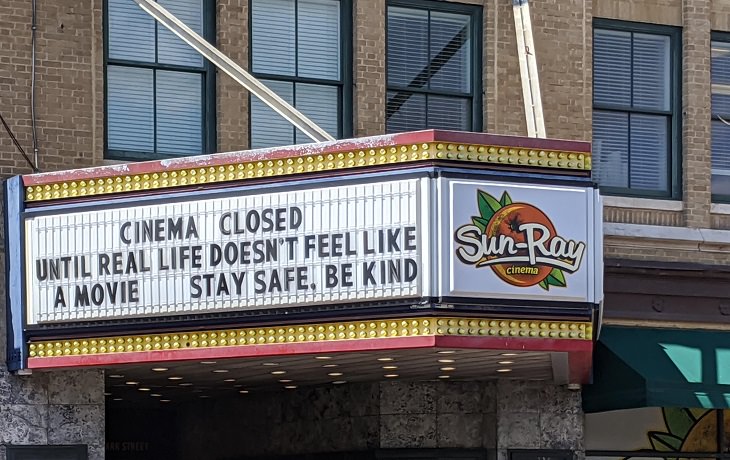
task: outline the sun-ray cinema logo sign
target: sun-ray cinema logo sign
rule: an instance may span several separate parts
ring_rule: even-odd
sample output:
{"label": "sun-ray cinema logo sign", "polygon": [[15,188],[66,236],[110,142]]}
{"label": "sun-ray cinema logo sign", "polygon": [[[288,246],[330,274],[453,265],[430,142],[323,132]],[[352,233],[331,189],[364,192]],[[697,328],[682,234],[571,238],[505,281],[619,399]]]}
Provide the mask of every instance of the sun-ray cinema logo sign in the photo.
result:
{"label": "sun-ray cinema logo sign", "polygon": [[515,202],[507,191],[503,191],[499,199],[484,190],[477,189],[476,198],[476,210],[479,214],[471,216],[471,222],[458,227],[453,235],[456,245],[455,255],[462,263],[480,268],[489,268],[503,281],[515,287],[528,287],[536,285],[547,291],[552,287],[567,287],[566,274],[573,274],[580,269],[586,250],[586,243],[562,237],[549,217],[538,207],[526,202]]}

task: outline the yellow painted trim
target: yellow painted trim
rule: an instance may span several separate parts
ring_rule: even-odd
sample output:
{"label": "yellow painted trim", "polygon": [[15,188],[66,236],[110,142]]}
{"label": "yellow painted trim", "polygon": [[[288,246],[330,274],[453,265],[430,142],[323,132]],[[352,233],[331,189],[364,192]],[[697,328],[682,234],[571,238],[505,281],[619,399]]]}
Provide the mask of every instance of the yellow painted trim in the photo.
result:
{"label": "yellow painted trim", "polygon": [[33,342],[29,344],[29,357],[43,357],[75,356],[165,350],[210,348],[232,346],[246,346],[291,343],[303,343],[381,338],[437,336],[486,337],[504,337],[546,339],[592,340],[592,324],[587,322],[543,321],[449,317],[423,317],[394,319],[354,321],[268,327],[256,327],[220,330],[91,338]]}
{"label": "yellow painted trim", "polygon": [[356,150],[336,153],[304,155],[278,159],[240,162],[213,166],[190,168],[141,174],[125,174],[97,179],[60,181],[55,183],[26,187],[25,200],[31,202],[68,198],[85,197],[119,193],[246,180],[297,174],[348,169],[367,166],[404,164],[433,160],[457,161],[474,163],[554,168],[573,170],[591,170],[591,157],[589,153],[552,150],[451,143],[432,142],[428,143],[403,145],[384,148]]}

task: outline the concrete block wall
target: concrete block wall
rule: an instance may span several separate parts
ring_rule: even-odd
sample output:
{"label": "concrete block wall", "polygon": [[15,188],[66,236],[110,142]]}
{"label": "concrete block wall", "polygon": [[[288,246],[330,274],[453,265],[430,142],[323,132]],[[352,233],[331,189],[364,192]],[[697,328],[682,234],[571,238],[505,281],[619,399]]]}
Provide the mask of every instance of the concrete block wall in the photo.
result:
{"label": "concrete block wall", "polygon": [[6,445],[71,445],[86,444],[89,460],[103,460],[105,456],[105,428],[104,380],[102,371],[63,371],[48,373],[38,373],[26,376],[10,375],[4,368],[0,373],[0,459],[5,459]]}

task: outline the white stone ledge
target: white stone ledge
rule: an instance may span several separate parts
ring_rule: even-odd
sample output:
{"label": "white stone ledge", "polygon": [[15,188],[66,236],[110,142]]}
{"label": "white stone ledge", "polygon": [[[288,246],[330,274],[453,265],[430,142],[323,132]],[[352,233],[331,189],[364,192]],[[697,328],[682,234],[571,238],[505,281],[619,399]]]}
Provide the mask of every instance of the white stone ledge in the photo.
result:
{"label": "white stone ledge", "polygon": [[[628,208],[654,210],[671,211],[683,211],[683,202],[676,200],[668,200],[613,196],[602,196],[604,207]],[[730,207],[728,213],[730,213]]]}
{"label": "white stone ledge", "polygon": [[711,213],[716,214],[730,214],[730,204],[726,204],[714,203],[712,204],[711,205]]}
{"label": "white stone ledge", "polygon": [[662,226],[620,223],[604,223],[603,228],[607,245],[615,246],[641,248],[659,248],[692,250],[706,252],[730,252],[730,230]]}

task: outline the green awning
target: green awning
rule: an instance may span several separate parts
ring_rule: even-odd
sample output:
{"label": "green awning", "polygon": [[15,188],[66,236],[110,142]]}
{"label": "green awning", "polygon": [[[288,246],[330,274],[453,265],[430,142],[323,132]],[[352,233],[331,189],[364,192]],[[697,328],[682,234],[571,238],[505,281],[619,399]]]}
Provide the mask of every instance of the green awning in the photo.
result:
{"label": "green awning", "polygon": [[730,408],[730,331],[687,330],[631,327],[603,327],[595,349],[593,367],[593,384],[584,386],[583,405],[585,412],[594,412],[643,407]]}

